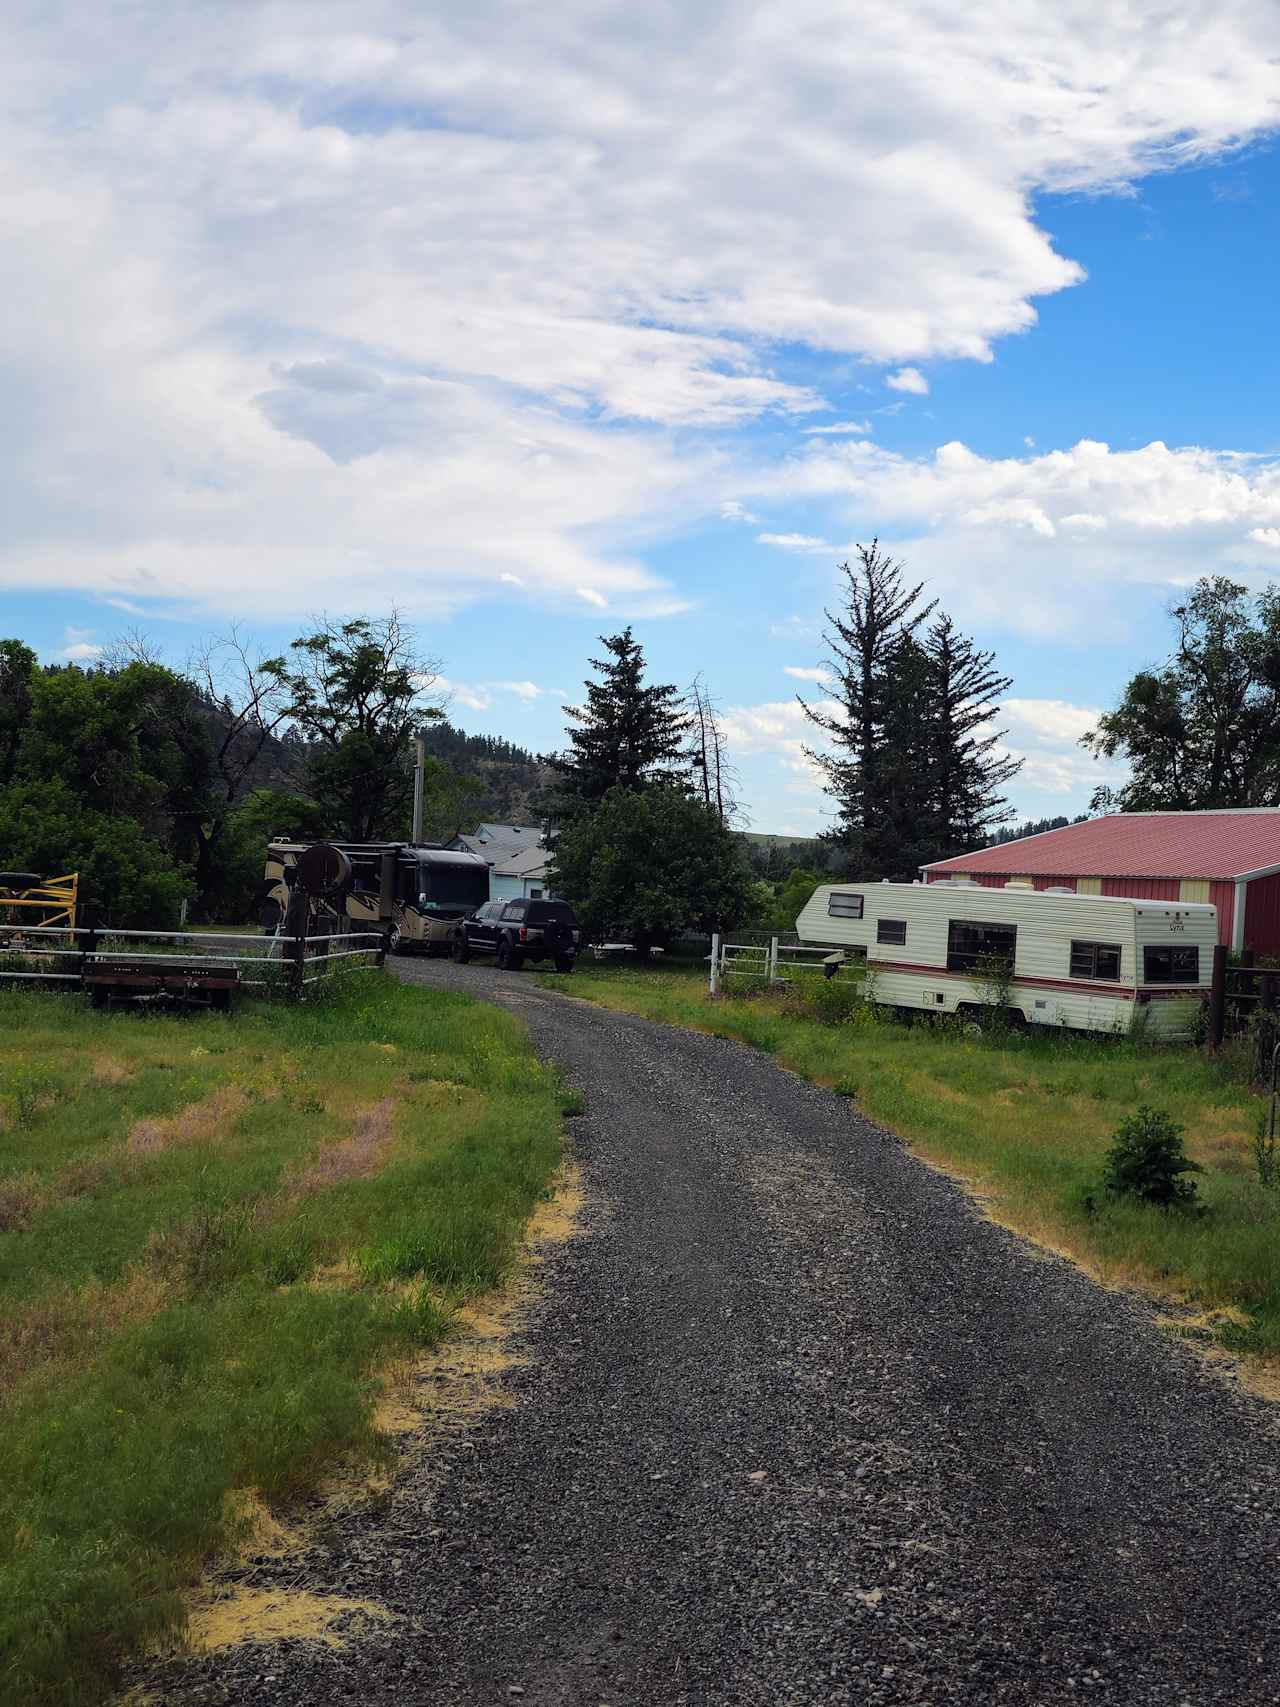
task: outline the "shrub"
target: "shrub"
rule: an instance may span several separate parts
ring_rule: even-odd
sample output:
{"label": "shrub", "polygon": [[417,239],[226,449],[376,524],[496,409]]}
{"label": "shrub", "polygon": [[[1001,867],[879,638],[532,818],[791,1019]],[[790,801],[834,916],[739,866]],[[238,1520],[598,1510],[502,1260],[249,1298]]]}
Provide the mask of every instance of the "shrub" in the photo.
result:
{"label": "shrub", "polygon": [[1107,1152],[1103,1186],[1112,1197],[1133,1197],[1166,1209],[1192,1209],[1196,1196],[1196,1185],[1184,1176],[1203,1169],[1187,1156],[1183,1145],[1183,1128],[1165,1112],[1144,1105],[1122,1121]]}
{"label": "shrub", "polygon": [[806,991],[806,1004],[810,1011],[822,1024],[836,1025],[850,1023],[864,1004],[862,988],[858,982],[829,979],[814,980]]}
{"label": "shrub", "polygon": [[1277,1153],[1277,1135],[1270,1130],[1270,1108],[1259,1112],[1253,1146],[1256,1170],[1260,1183],[1269,1190],[1280,1188],[1280,1157]]}

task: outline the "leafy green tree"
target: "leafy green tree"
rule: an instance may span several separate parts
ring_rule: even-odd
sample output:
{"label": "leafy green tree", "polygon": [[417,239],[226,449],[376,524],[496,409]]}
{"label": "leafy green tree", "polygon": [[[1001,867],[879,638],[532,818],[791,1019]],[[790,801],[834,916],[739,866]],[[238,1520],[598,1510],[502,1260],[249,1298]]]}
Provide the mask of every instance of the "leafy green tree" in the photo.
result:
{"label": "leafy green tree", "polygon": [[1200,579],[1184,602],[1172,608],[1178,636],[1173,654],[1161,668],[1137,672],[1128,684],[1117,710],[1103,715],[1082,742],[1098,757],[1128,759],[1131,779],[1117,790],[1099,789],[1093,808],[1127,811],[1192,810],[1280,805],[1280,591],[1272,587],[1256,597],[1244,586],[1221,576]]}
{"label": "leafy green tree", "polygon": [[90,807],[62,781],[18,782],[0,791],[0,868],[37,871],[49,876],[79,871],[81,900],[98,908],[104,921],[123,928],[176,926],[181,902],[195,893],[192,878],[135,818]]}
{"label": "leafy green tree", "polygon": [[13,778],[19,750],[30,716],[37,661],[35,653],[17,639],[0,640],[0,788]]}
{"label": "leafy green tree", "polygon": [[219,857],[212,884],[201,892],[200,901],[204,915],[222,924],[257,922],[257,903],[264,876],[267,843],[276,835],[306,841],[323,839],[322,819],[316,803],[301,795],[263,787],[246,794],[229,813],[219,839]]}
{"label": "leafy green tree", "polygon": [[672,783],[656,783],[641,790],[614,787],[593,810],[563,823],[549,874],[552,889],[573,902],[588,933],[597,938],[616,932],[631,940],[642,957],[687,929],[723,929],[738,921],[748,909],[754,886],[736,838],[703,803]]}
{"label": "leafy green tree", "polygon": [[762,922],[764,928],[777,932],[794,931],[797,917],[823,879],[812,869],[800,868],[791,872],[785,881],[775,886],[771,903]]}
{"label": "leafy green tree", "polygon": [[568,751],[551,760],[558,775],[556,810],[564,819],[600,801],[614,787],[634,791],[650,786],[686,786],[690,767],[683,743],[691,725],[676,685],[646,683],[644,651],[628,626],[621,634],[600,638],[608,656],[590,661],[600,679],[586,682],[586,706],[563,708],[570,722]]}
{"label": "leafy green tree", "polygon": [[407,837],[412,811],[413,736],[420,724],[443,715],[430,696],[436,677],[436,665],[416,655],[414,637],[394,610],[384,618],[323,623],[315,632],[292,642],[293,668],[286,678],[292,718],[310,746],[308,781],[329,835],[355,842]]}

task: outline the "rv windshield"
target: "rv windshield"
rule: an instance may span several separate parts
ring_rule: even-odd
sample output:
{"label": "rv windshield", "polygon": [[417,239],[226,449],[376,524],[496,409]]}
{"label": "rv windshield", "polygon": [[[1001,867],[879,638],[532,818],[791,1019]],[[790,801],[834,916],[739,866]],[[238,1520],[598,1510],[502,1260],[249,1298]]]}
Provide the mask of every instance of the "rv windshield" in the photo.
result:
{"label": "rv windshield", "polygon": [[441,906],[469,911],[489,900],[489,871],[486,865],[420,860],[419,865],[419,894],[426,897],[425,906]]}

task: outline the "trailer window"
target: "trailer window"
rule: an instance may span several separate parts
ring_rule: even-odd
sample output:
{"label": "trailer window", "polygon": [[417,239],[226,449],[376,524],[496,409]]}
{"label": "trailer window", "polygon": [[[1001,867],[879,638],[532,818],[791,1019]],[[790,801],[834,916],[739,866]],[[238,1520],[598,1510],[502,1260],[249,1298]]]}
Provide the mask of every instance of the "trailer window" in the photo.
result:
{"label": "trailer window", "polygon": [[1070,974],[1072,978],[1116,981],[1120,978],[1121,946],[1086,942],[1072,941],[1070,952]]}
{"label": "trailer window", "polygon": [[949,924],[947,967],[949,971],[967,972],[982,969],[989,965],[1002,963],[1012,969],[1016,951],[1016,926],[980,921],[950,920]]}
{"label": "trailer window", "polygon": [[903,920],[881,919],[877,923],[877,942],[882,944],[905,945],[907,938],[907,922]]}
{"label": "trailer window", "polygon": [[858,919],[863,918],[864,898],[862,894],[834,892],[829,895],[828,908],[828,916],[841,918]]}
{"label": "trailer window", "polygon": [[1171,946],[1144,946],[1144,983],[1199,983],[1199,947]]}

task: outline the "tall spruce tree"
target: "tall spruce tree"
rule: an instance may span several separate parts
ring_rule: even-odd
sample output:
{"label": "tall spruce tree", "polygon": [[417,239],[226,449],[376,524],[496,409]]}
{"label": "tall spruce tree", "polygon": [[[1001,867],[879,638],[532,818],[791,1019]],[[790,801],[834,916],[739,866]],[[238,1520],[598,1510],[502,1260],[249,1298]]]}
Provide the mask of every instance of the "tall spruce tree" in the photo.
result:
{"label": "tall spruce tree", "polygon": [[844,567],[848,602],[839,616],[827,611],[838,711],[801,702],[809,718],[832,738],[835,753],[810,753],[823,770],[839,813],[832,839],[840,845],[848,872],[864,877],[914,878],[921,864],[982,845],[991,829],[1006,820],[1010,813],[1000,791],[1022,766],[999,747],[1003,735],[990,727],[997,702],[1011,683],[995,669],[994,654],[978,649],[933,602],[922,604],[923,584],[907,585],[901,564],[886,556],[875,541]]}
{"label": "tall spruce tree", "polygon": [[905,701],[914,696],[918,647],[914,635],[935,609],[935,601],[922,605],[923,583],[907,585],[901,563],[884,553],[875,539],[868,547],[858,546],[856,563],[841,565],[846,587],[845,607],[838,613],[826,611],[834,697],[840,701],[838,712],[799,700],[809,720],[831,737],[836,753],[809,752],[826,777],[826,790],[838,804],[838,818],[831,837],[841,844],[848,870],[867,876],[897,875],[901,862],[901,828],[907,803],[903,800],[907,753],[913,743],[901,727]]}
{"label": "tall spruce tree", "polygon": [[571,726],[568,730],[569,749],[551,760],[558,777],[554,806],[557,817],[567,819],[598,803],[615,786],[635,791],[652,784],[688,786],[689,761],[684,744],[691,725],[678,688],[671,684],[646,684],[644,651],[628,627],[620,634],[601,638],[607,657],[589,660],[599,679],[586,681],[586,706],[563,708]]}
{"label": "tall spruce tree", "polygon": [[921,756],[932,801],[934,858],[970,851],[985,844],[993,830],[1013,815],[1000,791],[1019,771],[1023,763],[1000,749],[1004,732],[990,729],[992,717],[1012,681],[997,671],[993,652],[977,650],[971,638],[960,633],[949,616],[942,614],[932,624],[923,642],[929,671],[930,714],[926,728],[927,747]]}

